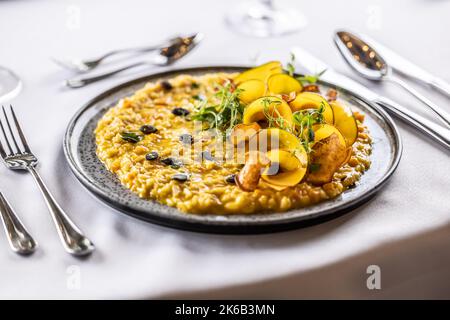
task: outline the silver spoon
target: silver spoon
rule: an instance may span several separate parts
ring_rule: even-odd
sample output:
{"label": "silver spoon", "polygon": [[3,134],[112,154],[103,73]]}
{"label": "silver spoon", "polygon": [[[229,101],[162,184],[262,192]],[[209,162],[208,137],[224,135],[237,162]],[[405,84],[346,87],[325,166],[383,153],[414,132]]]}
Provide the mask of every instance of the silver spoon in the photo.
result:
{"label": "silver spoon", "polygon": [[78,73],[82,73],[90,71],[97,67],[101,63],[106,59],[113,56],[121,54],[122,55],[126,53],[134,54],[143,53],[154,51],[164,47],[176,44],[191,39],[196,36],[196,34],[187,36],[179,37],[172,38],[162,44],[158,45],[149,46],[143,47],[129,48],[113,50],[104,54],[97,58],[84,60],[73,58],[68,59],[64,59],[52,58],[55,63],[66,69],[68,69]]}
{"label": "silver spoon", "polygon": [[362,40],[356,36],[348,32],[342,31],[338,31],[335,35],[334,40],[341,54],[348,63],[354,70],[367,79],[380,81],[385,80],[398,84],[426,105],[438,115],[441,121],[450,127],[450,114],[424,96],[401,79],[393,75],[392,69],[380,55],[375,50]]}
{"label": "silver spoon", "polygon": [[35,251],[37,247],[37,243],[32,237],[24,226],[23,224],[1,192],[0,193],[0,215],[3,222],[4,228],[6,232],[8,241],[12,250],[17,253],[23,255],[27,255],[31,254]]}
{"label": "silver spoon", "polygon": [[126,70],[140,66],[147,65],[165,66],[174,63],[183,57],[196,47],[203,38],[203,34],[199,33],[189,38],[183,38],[183,41],[177,42],[165,47],[161,48],[156,56],[150,61],[140,61],[102,74],[84,77],[78,77],[65,80],[65,85],[71,88],[78,88],[86,85],[109,77]]}

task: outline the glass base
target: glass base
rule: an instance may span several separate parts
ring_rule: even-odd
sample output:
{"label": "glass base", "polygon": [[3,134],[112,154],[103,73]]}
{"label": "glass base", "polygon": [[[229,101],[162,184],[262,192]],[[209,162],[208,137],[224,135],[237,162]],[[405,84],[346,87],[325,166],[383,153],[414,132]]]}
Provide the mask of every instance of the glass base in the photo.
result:
{"label": "glass base", "polygon": [[263,1],[249,1],[238,4],[238,7],[227,15],[226,20],[227,24],[235,31],[247,35],[261,37],[270,37],[283,35],[295,32],[301,30],[308,24],[305,16],[295,10],[275,7],[274,6]]}
{"label": "glass base", "polygon": [[20,92],[22,87],[22,83],[19,77],[12,71],[6,68],[0,66],[0,103],[13,98]]}

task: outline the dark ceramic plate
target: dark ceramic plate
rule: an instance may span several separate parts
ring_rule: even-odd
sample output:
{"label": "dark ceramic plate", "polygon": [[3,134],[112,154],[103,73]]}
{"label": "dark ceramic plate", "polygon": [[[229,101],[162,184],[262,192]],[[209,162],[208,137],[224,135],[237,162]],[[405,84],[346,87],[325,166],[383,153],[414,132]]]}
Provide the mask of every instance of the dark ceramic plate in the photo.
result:
{"label": "dark ceramic plate", "polygon": [[[365,121],[373,138],[372,166],[362,177],[356,187],[346,191],[338,198],[309,207],[280,213],[223,216],[214,214],[204,215],[187,214],[156,202],[142,199],[122,186],[117,178],[106,169],[96,156],[96,146],[93,132],[98,121],[107,109],[115,105],[119,99],[131,95],[149,81],[155,81],[172,77],[181,74],[199,75],[211,72],[238,72],[246,69],[241,67],[201,67],[195,68],[175,70],[149,75],[120,85],[101,94],[90,101],[79,110],[70,121],[64,138],[64,152],[72,171],[82,184],[96,196],[110,206],[124,213],[146,221],[172,227],[204,232],[223,233],[254,233],[271,232],[295,228],[327,220],[349,211],[366,202],[384,185],[395,170],[400,160],[402,147],[396,126],[388,115],[377,107],[352,93],[338,88],[340,98],[349,103],[353,109],[362,111],[365,115]],[[328,87],[328,83],[320,82],[321,86]]]}

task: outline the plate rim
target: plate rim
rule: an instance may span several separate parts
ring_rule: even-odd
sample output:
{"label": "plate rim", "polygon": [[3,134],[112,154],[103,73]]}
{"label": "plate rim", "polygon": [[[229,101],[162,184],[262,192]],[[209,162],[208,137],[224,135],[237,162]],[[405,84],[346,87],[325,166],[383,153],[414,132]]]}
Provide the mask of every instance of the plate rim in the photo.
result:
{"label": "plate rim", "polygon": [[[403,151],[403,143],[397,126],[388,113],[378,106],[352,91],[330,82],[319,80],[323,84],[336,88],[360,100],[366,104],[382,118],[385,123],[389,126],[396,144],[392,164],[375,186],[370,189],[360,197],[349,201],[343,204],[338,208],[329,208],[312,215],[285,218],[284,220],[269,220],[246,222],[242,221],[210,220],[192,219],[198,215],[191,214],[164,217],[158,214],[151,214],[147,211],[138,210],[122,204],[108,197],[106,193],[91,182],[78,166],[71,152],[70,138],[78,119],[97,102],[110,95],[125,88],[153,78],[166,77],[172,74],[191,73],[212,70],[227,70],[246,69],[252,67],[247,65],[209,65],[205,66],[197,66],[159,70],[128,80],[103,91],[91,98],[78,109],[67,124],[63,139],[63,152],[72,173],[82,185],[86,189],[109,207],[127,215],[145,221],[179,229],[210,233],[235,234],[245,234],[275,232],[303,227],[327,221],[350,211],[370,200],[390,179],[400,163]],[[256,216],[252,214],[243,216]]]}

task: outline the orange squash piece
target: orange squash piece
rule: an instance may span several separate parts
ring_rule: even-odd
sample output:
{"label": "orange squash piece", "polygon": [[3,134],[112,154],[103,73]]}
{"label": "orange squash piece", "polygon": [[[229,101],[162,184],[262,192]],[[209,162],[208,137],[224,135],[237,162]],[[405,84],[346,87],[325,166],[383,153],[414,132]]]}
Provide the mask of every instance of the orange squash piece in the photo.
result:
{"label": "orange squash piece", "polygon": [[239,94],[239,98],[243,104],[248,104],[264,95],[266,91],[266,85],[264,81],[257,79],[252,79],[243,82],[236,87],[241,90],[243,91]]}
{"label": "orange squash piece", "polygon": [[298,92],[302,91],[302,86],[300,82],[294,78],[286,74],[276,74],[269,77],[267,81],[267,85],[269,93],[274,94],[289,94],[292,92]]}
{"label": "orange squash piece", "polygon": [[277,61],[272,61],[256,67],[255,67],[243,72],[237,76],[234,80],[235,84],[239,84],[245,81],[250,80],[256,79],[261,81],[266,82],[268,78],[272,75],[276,74],[280,74],[283,72],[283,68],[281,62]]}
{"label": "orange squash piece", "polygon": [[333,110],[328,102],[324,97],[317,93],[311,92],[304,92],[297,94],[296,99],[289,103],[293,112],[306,109],[319,109],[322,105],[324,108],[323,116],[326,123],[333,124],[334,122],[334,117]]}
{"label": "orange squash piece", "polygon": [[342,134],[346,140],[348,146],[351,146],[356,141],[358,134],[358,129],[356,120],[351,109],[347,106],[340,102],[336,101],[332,101],[330,104],[333,110],[334,116],[334,125]]}

